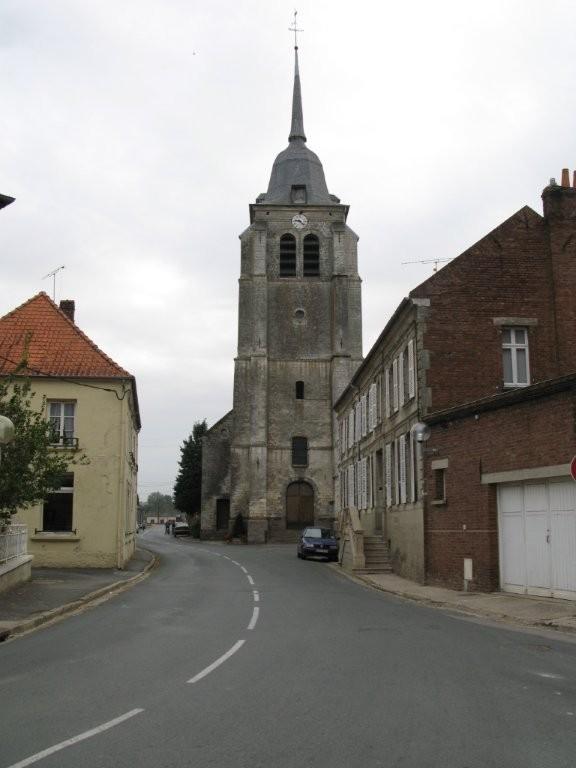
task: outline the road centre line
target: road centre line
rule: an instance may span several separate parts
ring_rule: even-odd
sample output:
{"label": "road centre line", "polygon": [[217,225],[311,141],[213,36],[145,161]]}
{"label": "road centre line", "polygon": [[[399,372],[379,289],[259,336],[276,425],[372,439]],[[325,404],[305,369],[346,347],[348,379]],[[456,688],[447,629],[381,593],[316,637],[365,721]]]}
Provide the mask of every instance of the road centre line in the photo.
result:
{"label": "road centre line", "polygon": [[248,574],[248,572],[246,568],[244,566],[240,565],[240,569],[246,574]]}
{"label": "road centre line", "polygon": [[143,712],[143,708],[136,708],[114,719],[57,744],[9,766],[7,768],[24,768],[63,749],[99,734]]}
{"label": "road centre line", "polygon": [[197,682],[209,674],[222,664],[240,649],[245,642],[245,639],[240,640],[225,653],[215,661],[189,680],[186,682],[192,684]]}
{"label": "road centre line", "polygon": [[253,590],[253,597],[255,602],[258,602],[260,599],[259,593],[257,590]]}
{"label": "road centre line", "polygon": [[253,586],[255,583],[252,577],[248,574],[247,577],[249,583]]}
{"label": "road centre line", "polygon": [[254,606],[253,610],[253,614],[249,624],[247,628],[247,630],[253,630],[255,627],[258,620],[260,607]]}

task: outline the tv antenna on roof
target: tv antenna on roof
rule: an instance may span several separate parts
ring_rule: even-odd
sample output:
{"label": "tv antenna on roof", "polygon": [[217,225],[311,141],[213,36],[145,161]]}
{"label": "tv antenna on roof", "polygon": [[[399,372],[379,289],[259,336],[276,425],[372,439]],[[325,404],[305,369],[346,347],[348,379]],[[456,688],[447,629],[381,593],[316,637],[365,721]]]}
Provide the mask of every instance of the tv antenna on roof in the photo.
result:
{"label": "tv antenna on roof", "polygon": [[64,269],[66,265],[62,265],[45,275],[42,279],[46,279],[52,276],[53,280],[53,294],[52,298],[55,302],[56,282],[56,277],[57,273]]}
{"label": "tv antenna on roof", "polygon": [[434,263],[433,272],[436,273],[438,269],[438,264],[442,262],[448,262],[454,259],[452,258],[434,258],[436,259],[420,260],[402,262],[403,265],[412,264],[425,264]]}

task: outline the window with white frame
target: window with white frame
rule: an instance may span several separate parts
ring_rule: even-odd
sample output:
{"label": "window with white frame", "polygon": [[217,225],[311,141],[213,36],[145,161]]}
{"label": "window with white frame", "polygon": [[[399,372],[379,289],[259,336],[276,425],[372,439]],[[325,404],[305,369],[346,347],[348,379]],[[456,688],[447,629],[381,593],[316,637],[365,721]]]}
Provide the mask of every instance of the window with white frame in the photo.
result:
{"label": "window with white frame", "polygon": [[66,446],[74,445],[75,441],[75,411],[76,403],[73,401],[48,401],[48,418],[51,429],[53,443]]}
{"label": "window with white frame", "polygon": [[74,473],[66,473],[62,477],[57,488],[46,496],[43,505],[43,531],[52,532],[72,532],[73,513]]}
{"label": "window with white frame", "polygon": [[530,382],[528,343],[528,334],[526,328],[516,327],[503,327],[502,332],[503,370],[504,386],[527,386]]}

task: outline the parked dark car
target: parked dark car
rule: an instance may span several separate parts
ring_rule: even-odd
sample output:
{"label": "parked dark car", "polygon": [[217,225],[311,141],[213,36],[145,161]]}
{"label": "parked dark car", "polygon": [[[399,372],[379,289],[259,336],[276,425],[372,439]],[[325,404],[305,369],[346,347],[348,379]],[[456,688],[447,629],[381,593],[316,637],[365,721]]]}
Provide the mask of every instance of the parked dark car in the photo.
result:
{"label": "parked dark car", "polygon": [[338,542],[334,532],[329,529],[317,527],[307,527],[302,532],[297,547],[297,556],[301,559],[305,559],[310,556],[317,556],[326,558],[335,561],[338,559]]}
{"label": "parked dark car", "polygon": [[187,536],[191,535],[191,531],[188,523],[181,522],[183,523],[176,523],[173,527],[172,533],[175,537],[183,535]]}

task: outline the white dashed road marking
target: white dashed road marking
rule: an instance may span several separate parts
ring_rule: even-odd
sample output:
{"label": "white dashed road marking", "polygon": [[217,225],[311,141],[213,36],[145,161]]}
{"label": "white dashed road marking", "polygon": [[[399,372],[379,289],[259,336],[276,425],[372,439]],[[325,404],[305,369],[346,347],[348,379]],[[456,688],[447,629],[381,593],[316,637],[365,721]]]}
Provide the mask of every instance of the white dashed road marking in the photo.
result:
{"label": "white dashed road marking", "polygon": [[253,590],[253,597],[255,602],[258,602],[260,599],[259,593],[257,590]]}
{"label": "white dashed road marking", "polygon": [[256,606],[253,609],[253,614],[249,624],[247,628],[247,630],[253,630],[258,620],[260,608]]}
{"label": "white dashed road marking", "polygon": [[61,750],[74,745],[84,740],[97,735],[143,712],[145,709],[137,708],[103,724],[53,746],[48,748],[10,766],[7,768],[24,768],[49,756]]}
{"label": "white dashed road marking", "polygon": [[191,679],[186,682],[190,683],[195,683],[205,677],[222,664],[240,649],[245,642],[245,640],[243,639],[238,641],[235,645],[215,661]]}

